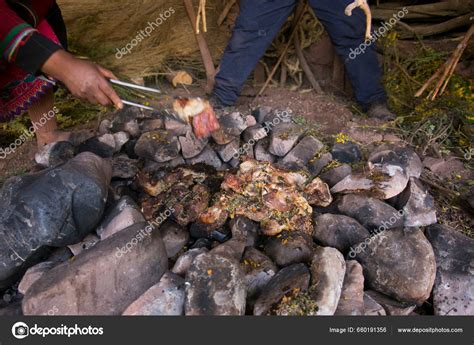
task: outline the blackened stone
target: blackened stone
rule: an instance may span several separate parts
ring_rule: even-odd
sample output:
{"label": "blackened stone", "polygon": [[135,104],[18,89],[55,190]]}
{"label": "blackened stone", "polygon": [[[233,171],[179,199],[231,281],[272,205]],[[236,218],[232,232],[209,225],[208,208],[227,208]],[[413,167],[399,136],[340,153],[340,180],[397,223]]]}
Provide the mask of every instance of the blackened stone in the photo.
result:
{"label": "blackened stone", "polygon": [[159,131],[155,131],[144,133],[137,142],[135,146],[135,153],[140,157],[148,159],[160,163],[168,162],[178,157],[180,150],[180,145],[178,139],[172,132],[160,130]]}
{"label": "blackened stone", "polygon": [[407,227],[415,227],[428,226],[437,222],[437,216],[433,197],[429,194],[427,190],[418,179],[412,177],[407,187],[402,194],[398,195],[394,201],[395,207],[404,212],[404,225]]}
{"label": "blackened stone", "polygon": [[401,213],[391,206],[380,200],[353,194],[345,195],[337,202],[337,205],[339,212],[355,219],[367,229],[371,231],[375,230],[382,231],[389,229],[403,227],[403,214]]}
{"label": "blackened stone", "polygon": [[128,196],[124,196],[114,205],[107,212],[99,227],[97,229],[97,233],[102,240],[106,239],[114,234],[127,228],[135,224],[145,222],[145,219],[140,209],[133,199]]}
{"label": "blackened stone", "polygon": [[352,260],[350,261],[346,261],[346,271],[343,285],[340,299],[336,310],[335,315],[345,315],[347,316],[364,315],[364,279],[362,266],[356,261]]}
{"label": "blackened stone", "polygon": [[320,178],[327,183],[330,187],[334,187],[334,186],[352,173],[352,169],[350,165],[344,164],[343,165],[330,169],[320,174]]}
{"label": "blackened stone", "polygon": [[413,177],[420,178],[423,169],[423,165],[418,155],[411,149],[407,147],[391,146],[386,147],[382,146],[373,152],[368,159],[369,165],[371,169],[375,166],[386,165],[394,165],[400,167],[408,178]]}
{"label": "blackened stone", "polygon": [[474,240],[466,236],[451,228],[441,225],[436,224],[429,227],[426,232],[426,236],[431,243],[433,248],[437,265],[437,272],[433,293],[434,315],[474,315],[474,275],[472,267],[474,260]]}
{"label": "blackened stone", "polygon": [[393,316],[405,316],[410,315],[413,311],[417,305],[406,303],[402,303],[392,299],[389,297],[376,291],[369,290],[365,292],[366,300],[370,298],[383,308],[386,315]]}
{"label": "blackened stone", "polygon": [[166,272],[159,281],[160,282],[149,289],[126,309],[122,315],[129,316],[178,316],[183,315],[184,309],[185,290],[184,279],[175,274],[170,272]]}
{"label": "blackened stone", "polygon": [[384,308],[374,299],[366,292],[364,292],[364,315],[367,316],[385,316],[387,315]]}
{"label": "blackened stone", "polygon": [[363,266],[367,285],[374,290],[387,295],[400,302],[421,305],[430,295],[434,282],[436,271],[436,264],[433,249],[421,230],[406,232],[400,229],[393,229],[374,236],[364,248],[360,247],[355,259]]}
{"label": "blackened stone", "polygon": [[238,159],[239,158],[240,140],[236,139],[225,145],[216,145],[215,149],[218,154],[222,160],[224,162],[228,162],[232,160],[234,158]]}
{"label": "blackened stone", "polygon": [[277,266],[268,257],[258,250],[252,247],[248,247],[245,251],[241,264],[245,274],[245,279],[247,290],[247,304],[253,304],[262,291],[271,279],[278,271]]}
{"label": "blackened stone", "polygon": [[35,162],[45,167],[53,167],[57,166],[66,162],[74,157],[75,149],[74,145],[71,143],[66,141],[62,141],[49,144],[40,149],[38,153],[35,156]]}
{"label": "blackened stone", "polygon": [[258,316],[267,314],[271,312],[273,307],[277,305],[285,296],[290,294],[295,291],[299,291],[304,292],[308,290],[310,279],[310,273],[305,264],[295,264],[284,268],[275,275],[262,290],[254,306],[253,314]]}
{"label": "blackened stone", "polygon": [[331,214],[328,213],[317,216],[314,221],[313,239],[317,242],[321,243],[324,246],[334,247],[343,253],[347,253],[351,246],[364,241],[366,238],[370,237],[370,233],[358,222],[354,219],[348,216]]}
{"label": "blackened stone", "polygon": [[174,135],[178,136],[182,136],[191,131],[192,131],[192,129],[191,125],[175,117],[169,115],[164,117],[164,126],[166,130],[171,132],[175,134]]}
{"label": "blackened stone", "polygon": [[131,159],[127,155],[123,154],[122,155],[118,155],[113,158],[112,165],[112,177],[117,178],[127,179],[131,179],[137,175],[138,171],[138,160]]}
{"label": "blackened stone", "polygon": [[245,217],[241,216],[237,216],[229,222],[229,226],[232,234],[232,238],[241,240],[245,242],[247,247],[256,245],[258,240],[258,224],[255,222]]}
{"label": "blackened stone", "polygon": [[241,114],[237,112],[233,112],[233,113],[222,116],[219,118],[219,122],[224,132],[229,135],[234,136],[240,136],[244,130],[248,128],[248,123],[246,118]]}
{"label": "blackened stone", "polygon": [[111,131],[115,133],[123,131],[129,133],[133,137],[138,137],[140,134],[140,130],[138,122],[138,119],[143,117],[140,110],[135,108],[128,108],[128,107],[118,111],[115,115],[110,127]]}
{"label": "blackened stone", "polygon": [[179,225],[172,221],[168,221],[159,228],[162,234],[163,241],[169,258],[175,257],[184,247],[188,243],[189,239],[189,232],[183,227]]}
{"label": "blackened stone", "polygon": [[186,162],[182,156],[178,156],[178,157],[170,161],[163,163],[158,163],[151,160],[147,160],[145,161],[145,165],[143,169],[143,171],[147,173],[151,173],[163,170],[170,170],[186,164]]}
{"label": "blackened stone", "polygon": [[194,259],[186,275],[186,286],[185,315],[192,315],[196,316],[201,315],[244,315],[246,303],[246,291],[243,272],[238,262],[234,260],[224,256],[208,253],[201,254]]}
{"label": "blackened stone", "polygon": [[275,156],[269,152],[268,147],[269,149],[270,140],[269,138],[265,138],[259,141],[258,141],[256,145],[255,144],[254,155],[256,160],[261,161],[265,161],[271,163],[275,162],[276,160],[276,156]]}
{"label": "blackened stone", "polygon": [[183,277],[185,276],[194,259],[199,255],[208,252],[208,248],[202,247],[198,248],[193,248],[187,251],[180,256],[176,261],[171,271],[174,273]]}
{"label": "blackened stone", "polygon": [[292,232],[283,232],[278,236],[269,238],[266,243],[264,249],[265,252],[278,266],[283,267],[298,263],[306,263],[311,261],[313,251],[311,238],[303,233],[294,231]]}
{"label": "blackened stone", "polygon": [[54,306],[58,309],[57,315],[119,315],[134,301],[152,286],[158,282],[167,269],[168,260],[163,242],[158,231],[147,232],[147,224],[143,223],[132,226],[101,242],[89,250],[83,252],[72,260],[57,266],[48,272],[32,285],[25,295],[22,306],[25,315],[39,315],[44,314]]}
{"label": "blackened stone", "polygon": [[284,157],[297,143],[304,133],[304,129],[300,126],[295,124],[283,124],[274,128],[272,132],[270,137],[270,141],[269,150],[271,154],[281,157]]}
{"label": "blackened stone", "polygon": [[143,121],[140,125],[140,129],[142,133],[146,132],[153,131],[160,129],[164,129],[165,128],[163,119],[159,118],[154,118],[156,119],[148,119]]}
{"label": "blackened stone", "polygon": [[295,163],[300,163],[301,165],[305,165],[319,152],[323,149],[324,145],[318,140],[312,136],[306,136],[280,161],[284,164]]}
{"label": "blackened stone", "polygon": [[105,158],[111,158],[116,151],[117,153],[115,139],[112,134],[105,134],[99,137],[94,137],[85,141],[85,142],[79,145],[78,149],[77,149],[79,153],[86,152],[90,152],[95,154],[100,157]]}
{"label": "blackened stone", "polygon": [[325,153],[318,159],[312,160],[309,162],[307,166],[310,173],[315,177],[320,175],[320,174],[323,170],[333,159],[331,154],[329,153]]}
{"label": "blackened stone", "polygon": [[252,114],[256,119],[257,122],[261,124],[265,121],[266,116],[273,112],[273,108],[267,106],[263,106],[256,109],[252,112]]}
{"label": "blackened stone", "polygon": [[186,159],[186,163],[190,165],[201,164],[205,164],[209,166],[216,168],[214,169],[219,169],[222,167],[223,163],[220,159],[216,152],[211,148],[208,145],[199,155],[191,159]]}
{"label": "blackened stone", "polygon": [[111,174],[110,164],[96,155],[89,153],[84,153],[77,156],[65,164],[53,169],[9,179],[4,185],[0,193],[0,287],[23,268],[34,263],[28,261],[47,246],[60,247],[79,242],[92,231],[100,220],[104,211]]}
{"label": "blackened stone", "polygon": [[340,298],[343,285],[346,268],[346,264],[343,255],[336,249],[329,247],[318,247],[314,252],[311,265],[311,285],[313,288],[310,293],[311,297],[316,303],[318,307],[316,315],[323,315],[327,316],[334,315]]}
{"label": "blackened stone", "polygon": [[266,137],[267,137],[268,133],[265,130],[262,125],[258,124],[248,128],[244,131],[242,136],[245,143],[254,143]]}
{"label": "blackened stone", "polygon": [[199,139],[194,135],[192,131],[190,131],[184,136],[179,137],[179,141],[181,145],[182,154],[185,159],[189,159],[198,156],[203,150],[208,143],[208,138],[203,139]]}
{"label": "blackened stone", "polygon": [[336,143],[332,148],[331,152],[333,159],[338,161],[342,163],[356,163],[360,161],[362,157],[359,147],[353,143],[350,142],[346,143]]}

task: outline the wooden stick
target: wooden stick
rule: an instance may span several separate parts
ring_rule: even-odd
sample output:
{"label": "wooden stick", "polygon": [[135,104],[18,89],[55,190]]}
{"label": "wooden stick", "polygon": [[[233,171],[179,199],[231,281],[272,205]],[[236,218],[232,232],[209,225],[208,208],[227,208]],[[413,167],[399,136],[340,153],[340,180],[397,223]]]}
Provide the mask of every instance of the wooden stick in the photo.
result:
{"label": "wooden stick", "polygon": [[294,40],[295,50],[296,52],[302,68],[308,80],[312,86],[312,87],[317,94],[321,94],[324,92],[323,91],[320,85],[316,79],[304,55],[301,45],[300,39],[298,34],[296,34]]}
{"label": "wooden stick", "polygon": [[235,4],[236,4],[237,0],[230,0],[225,7],[218,19],[218,25],[221,26],[227,17],[230,11]]}
{"label": "wooden stick", "polygon": [[[216,74],[216,70],[213,61],[208,45],[203,35],[195,33],[195,37],[200,51],[203,62],[205,68],[207,81],[206,88],[206,92],[211,92],[214,84],[214,79]],[[188,16],[193,27],[193,31],[196,32],[196,17],[193,5],[192,0],[184,0],[184,3]]]}

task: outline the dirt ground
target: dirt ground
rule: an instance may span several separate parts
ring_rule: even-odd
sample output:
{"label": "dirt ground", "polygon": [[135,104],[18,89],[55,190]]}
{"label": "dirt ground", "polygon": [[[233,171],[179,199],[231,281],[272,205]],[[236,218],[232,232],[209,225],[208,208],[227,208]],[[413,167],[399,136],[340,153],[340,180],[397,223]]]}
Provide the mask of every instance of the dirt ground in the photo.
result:
{"label": "dirt ground", "polygon": [[[260,98],[255,99],[255,88],[247,87],[238,103],[236,109],[244,113],[248,113],[257,106],[263,105],[278,109],[289,109],[320,135],[320,139],[329,144],[334,141],[336,135],[343,133],[352,140],[358,143],[363,151],[374,143],[385,142],[398,142],[403,140],[397,136],[397,129],[380,121],[368,118],[359,112],[353,103],[349,100],[331,95],[317,95],[310,91],[290,91],[289,89],[277,88],[268,89]],[[470,213],[462,208],[462,199],[455,201],[442,190],[429,186],[432,193],[436,198],[438,212],[443,223],[450,225],[471,236],[474,225],[474,219]],[[0,159],[0,184],[10,177],[23,174],[35,170],[34,157],[36,146],[34,141],[30,140],[17,149],[15,153],[4,159]],[[152,106],[159,108],[170,106],[175,96],[196,96],[205,97],[202,86],[196,86],[184,89],[175,89],[164,88],[165,94],[159,101],[151,101]],[[95,130],[98,126],[98,120],[69,130]],[[112,113],[106,117],[114,117]]]}

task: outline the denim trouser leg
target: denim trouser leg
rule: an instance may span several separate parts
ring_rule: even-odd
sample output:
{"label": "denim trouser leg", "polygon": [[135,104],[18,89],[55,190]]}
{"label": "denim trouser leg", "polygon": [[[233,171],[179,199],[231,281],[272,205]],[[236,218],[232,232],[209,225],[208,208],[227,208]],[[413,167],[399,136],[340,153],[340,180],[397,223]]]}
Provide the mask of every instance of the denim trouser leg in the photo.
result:
{"label": "denim trouser leg", "polygon": [[288,17],[291,14],[295,7],[296,0],[241,0],[240,5],[241,11],[236,23],[231,39],[225,51],[221,61],[220,71],[216,77],[216,85],[213,92],[216,97],[225,105],[234,105],[240,95],[241,90],[245,82],[255,68],[258,63]]}
{"label": "denim trouser leg", "polygon": [[344,14],[345,7],[354,1],[352,0],[310,0],[310,3],[316,15],[324,26],[330,37],[337,52],[341,57],[345,64],[348,75],[354,90],[357,101],[364,106],[378,100],[385,100],[386,96],[385,92],[380,82],[381,78],[381,70],[375,50],[375,44],[372,44],[364,53],[359,55],[352,59],[349,57],[351,49],[355,49],[364,42],[365,38],[366,18],[360,7],[353,11],[351,18]]}

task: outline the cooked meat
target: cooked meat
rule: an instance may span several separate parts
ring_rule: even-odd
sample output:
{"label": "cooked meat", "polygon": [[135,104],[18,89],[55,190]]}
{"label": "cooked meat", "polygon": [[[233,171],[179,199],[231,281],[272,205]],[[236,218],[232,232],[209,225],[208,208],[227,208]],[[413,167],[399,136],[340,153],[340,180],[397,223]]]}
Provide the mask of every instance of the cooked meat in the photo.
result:
{"label": "cooked meat", "polygon": [[174,110],[180,118],[187,122],[192,124],[193,130],[197,138],[209,137],[211,133],[219,129],[220,126],[213,109],[208,101],[203,100],[199,98],[187,99],[189,98],[182,98],[175,101],[173,105]]}

